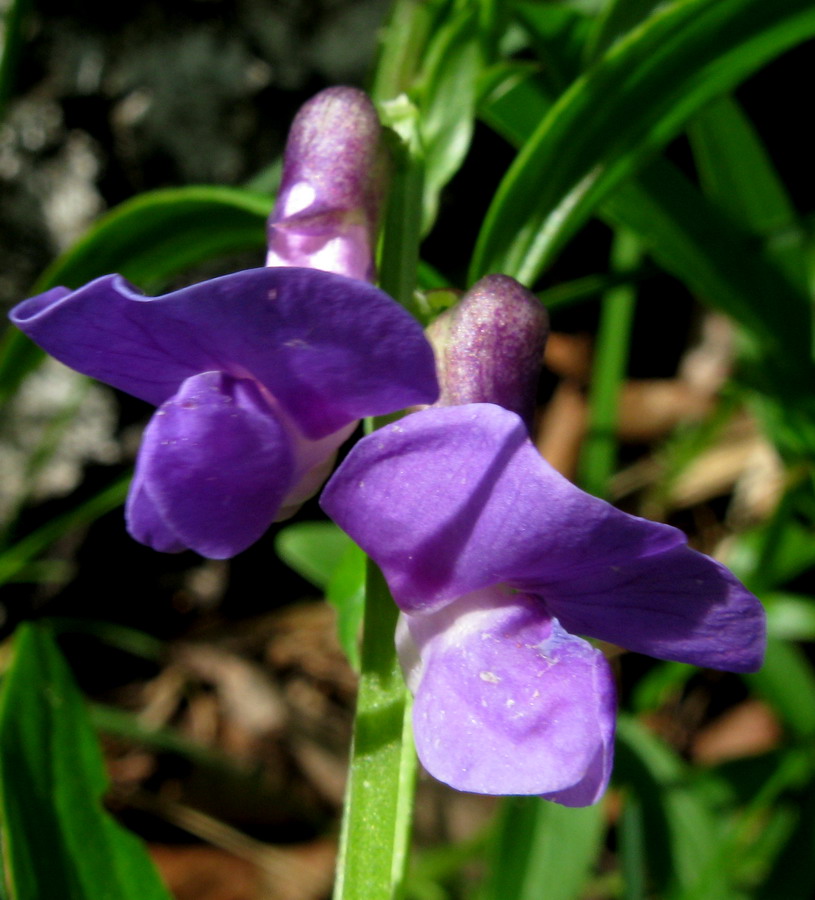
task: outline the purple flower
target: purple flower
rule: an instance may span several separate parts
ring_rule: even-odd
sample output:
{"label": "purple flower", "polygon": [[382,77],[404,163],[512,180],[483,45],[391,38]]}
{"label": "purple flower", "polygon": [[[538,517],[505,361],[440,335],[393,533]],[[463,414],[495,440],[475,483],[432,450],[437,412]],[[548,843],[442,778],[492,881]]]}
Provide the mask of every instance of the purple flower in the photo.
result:
{"label": "purple flower", "polygon": [[381,126],[372,103],[362,91],[349,87],[334,87],[320,92],[301,108],[292,125],[287,142],[282,180],[276,204],[269,220],[267,266],[308,266],[370,281],[374,279],[373,253],[376,239],[378,216],[384,184],[384,159],[380,139]]}
{"label": "purple flower", "polygon": [[231,557],[257,540],[274,520],[286,517],[321,485],[336,449],[363,416],[385,414],[412,404],[431,402],[437,394],[432,352],[417,322],[382,292],[365,282],[313,269],[260,267],[221,277],[154,298],[145,297],[118,275],[104,276],[75,291],[59,286],[12,309],[11,320],[49,353],[67,365],[158,406],[145,432],[126,509],[128,528],[136,539],[166,553],[190,548],[211,559]]}
{"label": "purple flower", "polygon": [[17,305],[10,319],[48,352],[67,365],[158,406],[144,434],[126,509],[128,530],[138,540],[160,551],[175,552],[190,548],[210,558],[230,558],[256,541],[273,521],[286,518],[319,489],[330,470],[337,447],[350,435],[361,417],[390,413],[411,404],[432,402],[438,394],[432,352],[417,323],[382,292],[358,279],[372,276],[378,205],[382,184],[379,151],[380,126],[370,100],[360,90],[339,87],[325,90],[300,109],[288,140],[280,195],[270,218],[268,268],[243,271],[154,298],[145,297],[119,275],[104,276],[74,292],[61,286]]}
{"label": "purple flower", "polygon": [[493,794],[537,794],[572,807],[594,803],[606,788],[612,761],[615,706],[613,677],[603,654],[578,634],[658,657],[739,672],[758,669],[764,650],[764,616],[758,600],[721,564],[689,548],[680,530],[625,514],[576,488],[541,459],[518,415],[487,402],[420,411],[361,440],[322,492],[322,507],[379,564],[404,615],[399,637],[400,654],[415,696],[414,727],[419,758],[431,774],[458,789]]}

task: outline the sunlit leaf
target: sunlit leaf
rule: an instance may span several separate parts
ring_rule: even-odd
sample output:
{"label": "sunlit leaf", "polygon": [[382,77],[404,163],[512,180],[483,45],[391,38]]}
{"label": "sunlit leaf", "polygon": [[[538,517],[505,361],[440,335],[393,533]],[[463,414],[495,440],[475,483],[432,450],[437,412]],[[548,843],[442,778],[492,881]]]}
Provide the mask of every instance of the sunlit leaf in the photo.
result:
{"label": "sunlit leaf", "polygon": [[621,181],[632,174],[647,156],[663,146],[702,105],[725,92],[779,53],[815,34],[815,7],[805,0],[680,0],[660,10],[581,77],[561,98],[524,147],[499,187],[481,232],[471,268],[471,282],[487,272],[503,271],[531,284],[569,238]]}

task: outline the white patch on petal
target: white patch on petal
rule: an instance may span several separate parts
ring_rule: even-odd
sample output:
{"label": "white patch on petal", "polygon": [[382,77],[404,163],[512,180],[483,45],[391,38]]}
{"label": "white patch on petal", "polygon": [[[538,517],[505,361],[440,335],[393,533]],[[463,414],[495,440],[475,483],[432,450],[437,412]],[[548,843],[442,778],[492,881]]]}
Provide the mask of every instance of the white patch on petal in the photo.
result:
{"label": "white patch on petal", "polygon": [[314,202],[316,195],[314,188],[306,182],[301,182],[294,185],[289,192],[285,202],[282,218],[291,216],[307,208]]}

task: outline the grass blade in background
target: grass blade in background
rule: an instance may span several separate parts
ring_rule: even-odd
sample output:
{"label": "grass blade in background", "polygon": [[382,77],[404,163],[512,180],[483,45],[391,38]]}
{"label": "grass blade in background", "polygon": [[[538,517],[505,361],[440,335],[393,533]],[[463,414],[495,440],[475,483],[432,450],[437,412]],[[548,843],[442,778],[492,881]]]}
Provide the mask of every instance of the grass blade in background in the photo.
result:
{"label": "grass blade in background", "polygon": [[690,123],[689,135],[703,187],[707,196],[746,231],[757,236],[773,259],[802,290],[808,289],[803,229],[790,198],[753,126],[738,104],[730,98],[724,97],[711,104]]}
{"label": "grass blade in background", "polygon": [[172,277],[195,264],[227,253],[258,248],[258,266],[263,264],[263,249],[266,243],[265,224],[274,198],[236,188],[209,186],[193,186],[150,191],[127,201],[100,218],[72,248],[60,256],[44,273],[35,287],[35,293],[60,284],[74,288],[96,277],[112,272],[118,272],[147,292],[159,289]]}
{"label": "grass blade in background", "polygon": [[[622,284],[607,292],[603,300],[599,330],[596,343],[589,396],[588,430],[581,449],[579,473],[581,486],[588,492],[607,499],[610,480],[616,468],[618,405],[620,389],[626,373],[637,291],[633,285]],[[639,264],[641,257],[641,245],[638,237],[621,228],[617,233],[612,250],[612,266],[617,272],[631,271]]]}
{"label": "grass blade in background", "polygon": [[469,148],[474,126],[475,114],[476,84],[481,65],[481,57],[476,6],[467,6],[452,17],[434,37],[427,49],[426,73],[418,93],[417,102],[421,112],[420,128],[424,161],[424,185],[423,226],[426,231],[436,218],[440,191],[462,164]]}
{"label": "grass blade in background", "polygon": [[[709,863],[717,858],[722,844],[721,826],[714,811],[706,801],[705,795],[689,778],[689,770],[678,756],[630,716],[620,714],[618,721],[617,759],[615,763],[615,782],[636,794],[637,815],[641,809],[642,823],[622,833],[622,838],[634,838],[640,847],[634,855],[643,859],[641,845],[644,844],[648,873],[656,889],[655,895],[662,897],[703,897],[707,900],[723,900],[734,897],[725,872],[708,893],[693,893]],[[630,849],[623,852],[623,858],[630,853]]]}
{"label": "grass blade in background", "polygon": [[36,625],[23,625],[16,635],[13,662],[4,679],[0,699],[0,786],[6,872],[14,900],[170,900],[146,852],[137,838],[118,825],[102,807],[102,797],[107,783],[101,754],[83,700],[66,665],[48,632]]}
{"label": "grass blade in background", "polygon": [[604,833],[605,816],[603,804],[580,808],[568,808],[533,797],[513,797],[504,800],[491,850],[489,868],[484,887],[478,896],[478,900],[572,900],[581,896],[594,867]]}
{"label": "grass blade in background", "polygon": [[[638,235],[646,248],[663,267],[712,305],[736,319],[765,350],[765,360],[779,367],[799,365],[808,357],[809,303],[806,295],[795,287],[771,259],[765,259],[747,234],[701,194],[698,188],[672,164],[659,159],[617,188],[601,207],[601,216],[617,227],[624,226]],[[495,75],[484,94],[479,107],[479,116],[507,139],[520,146],[530,138],[550,102],[544,86],[534,69],[507,69]],[[783,379],[789,389],[808,380],[800,377]]]}
{"label": "grass blade in background", "polygon": [[534,280],[607,195],[640,165],[646,156],[662,147],[702,105],[728,91],[776,55],[815,34],[815,6],[805,0],[687,0],[677,0],[620,43],[566,92],[523,148],[498,189],[481,232],[472,263],[470,281],[492,271],[503,271],[529,284]]}
{"label": "grass blade in background", "polygon": [[584,58],[587,63],[594,62],[619,40],[648,17],[662,4],[663,0],[610,0],[598,20],[585,45]]}

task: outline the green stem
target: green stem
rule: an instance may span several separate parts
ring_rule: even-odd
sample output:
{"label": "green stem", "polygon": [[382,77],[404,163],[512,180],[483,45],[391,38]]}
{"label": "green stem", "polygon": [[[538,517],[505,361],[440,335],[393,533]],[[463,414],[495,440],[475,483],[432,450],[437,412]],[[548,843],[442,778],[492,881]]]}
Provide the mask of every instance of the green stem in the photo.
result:
{"label": "green stem", "polygon": [[[333,900],[391,900],[401,892],[409,849],[416,765],[410,722],[410,698],[401,673],[394,638],[399,613],[378,567],[368,561],[359,691]],[[409,112],[400,143],[393,132],[394,164],[379,265],[381,288],[411,310],[417,274],[421,219],[422,166]]]}
{"label": "green stem", "polygon": [[369,560],[360,681],[352,750],[352,762],[347,789],[334,900],[389,900],[397,895],[403,880],[408,854],[416,764],[410,727],[410,705],[395,651],[394,636],[398,613],[383,577],[375,565]]}

